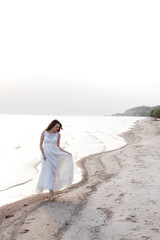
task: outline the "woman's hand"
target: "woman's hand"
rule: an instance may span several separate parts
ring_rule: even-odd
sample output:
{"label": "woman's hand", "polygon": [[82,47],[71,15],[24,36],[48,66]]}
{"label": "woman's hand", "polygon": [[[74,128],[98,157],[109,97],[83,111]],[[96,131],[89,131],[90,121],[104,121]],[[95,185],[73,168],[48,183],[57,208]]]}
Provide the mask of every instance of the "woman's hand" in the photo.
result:
{"label": "woman's hand", "polygon": [[72,156],[72,154],[66,151],[60,147],[59,146],[60,151],[64,152]]}

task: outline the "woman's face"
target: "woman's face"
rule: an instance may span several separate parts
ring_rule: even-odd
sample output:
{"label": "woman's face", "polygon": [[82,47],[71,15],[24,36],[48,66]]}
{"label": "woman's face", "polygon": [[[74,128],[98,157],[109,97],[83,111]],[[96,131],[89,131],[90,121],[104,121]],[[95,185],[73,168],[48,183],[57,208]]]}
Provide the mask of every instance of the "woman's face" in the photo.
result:
{"label": "woman's face", "polygon": [[51,129],[55,132],[59,131],[60,127],[60,123],[59,125],[58,123]]}

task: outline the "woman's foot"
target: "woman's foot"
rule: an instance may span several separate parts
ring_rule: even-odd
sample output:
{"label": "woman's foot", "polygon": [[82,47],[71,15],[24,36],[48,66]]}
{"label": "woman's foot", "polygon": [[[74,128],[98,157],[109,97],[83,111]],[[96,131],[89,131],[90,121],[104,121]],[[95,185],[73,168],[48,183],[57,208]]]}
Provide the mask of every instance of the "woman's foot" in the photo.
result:
{"label": "woman's foot", "polygon": [[54,191],[50,190],[50,196],[49,200],[52,201],[54,200],[53,192]]}

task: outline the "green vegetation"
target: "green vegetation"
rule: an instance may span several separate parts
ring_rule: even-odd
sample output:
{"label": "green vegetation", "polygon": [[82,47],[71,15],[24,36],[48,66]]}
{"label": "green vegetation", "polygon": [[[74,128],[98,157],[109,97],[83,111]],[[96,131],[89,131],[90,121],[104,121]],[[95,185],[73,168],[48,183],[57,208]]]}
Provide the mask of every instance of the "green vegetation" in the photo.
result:
{"label": "green vegetation", "polygon": [[150,115],[152,117],[156,118],[160,118],[160,106],[156,107],[155,108],[151,110]]}
{"label": "green vegetation", "polygon": [[148,107],[150,106],[138,106],[140,107],[135,107],[127,110],[123,113],[118,113],[111,115],[114,116],[138,116],[147,117],[151,116],[156,118],[160,118],[160,106]]}

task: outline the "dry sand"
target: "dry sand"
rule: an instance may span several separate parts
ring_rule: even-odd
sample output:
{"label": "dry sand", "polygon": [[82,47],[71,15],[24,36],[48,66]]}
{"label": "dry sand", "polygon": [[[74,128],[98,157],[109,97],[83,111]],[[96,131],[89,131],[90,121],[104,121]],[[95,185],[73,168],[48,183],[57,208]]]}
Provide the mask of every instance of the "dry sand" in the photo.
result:
{"label": "dry sand", "polygon": [[48,194],[41,194],[4,206],[0,208],[0,240],[43,240],[83,240],[87,239],[96,240],[160,240],[160,122],[147,119],[137,122],[135,127],[130,131],[122,135],[126,140],[126,146],[118,150],[92,155],[83,159],[79,163],[84,170],[82,181],[62,191],[56,192],[55,201],[48,201]]}

